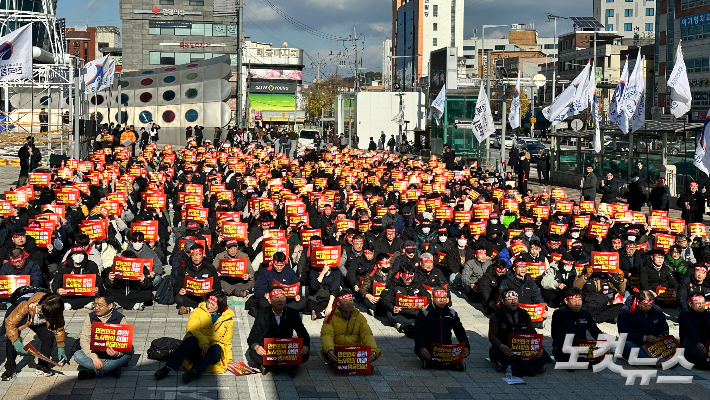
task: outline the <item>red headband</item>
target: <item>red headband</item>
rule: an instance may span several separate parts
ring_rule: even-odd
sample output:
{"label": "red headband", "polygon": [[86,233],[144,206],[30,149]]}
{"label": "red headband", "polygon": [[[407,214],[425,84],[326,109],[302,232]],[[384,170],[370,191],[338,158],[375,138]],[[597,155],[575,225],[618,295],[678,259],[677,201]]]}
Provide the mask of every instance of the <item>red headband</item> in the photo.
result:
{"label": "red headband", "polygon": [[647,305],[651,305],[653,304],[653,300],[640,300],[641,304]]}
{"label": "red headband", "polygon": [[359,238],[355,239],[353,239],[352,242],[355,243],[362,243],[364,242],[363,239]]}
{"label": "red headband", "polygon": [[582,298],[582,296],[580,295],[569,295],[571,296],[566,296],[566,299],[569,300],[574,300],[578,299],[581,300]]}
{"label": "red headband", "polygon": [[437,290],[432,293],[433,298],[434,297],[448,297],[446,290]]}
{"label": "red headband", "polygon": [[81,252],[85,252],[87,251],[83,248],[85,247],[78,246],[70,249],[70,253]]}
{"label": "red headband", "polygon": [[388,228],[384,230],[386,231],[384,232],[389,233],[395,233],[395,229],[393,228]]}
{"label": "red headband", "polygon": [[12,263],[21,261],[25,258],[23,256],[19,256],[21,257],[11,258],[8,260]]}
{"label": "red headband", "polygon": [[402,277],[407,278],[412,278],[414,277],[414,273],[401,273]]}
{"label": "red headband", "polygon": [[190,252],[191,254],[198,253],[204,253],[204,249],[202,248],[196,247],[198,248],[191,248]]}
{"label": "red headband", "polygon": [[[334,303],[333,308],[334,309],[338,306],[339,302],[346,299],[351,299],[353,298],[352,294],[344,294],[336,299]],[[325,322],[327,324],[329,324],[335,312],[333,310],[328,316]]]}
{"label": "red headband", "polygon": [[707,272],[707,268],[703,265],[696,265],[695,268],[695,270],[701,270]]}
{"label": "red headband", "polygon": [[17,238],[26,236],[26,234],[13,234],[12,236],[13,238]]}
{"label": "red headband", "polygon": [[699,301],[703,301],[704,302],[705,300],[704,296],[700,295],[693,295],[689,300],[689,302]]}
{"label": "red headband", "polygon": [[421,257],[421,262],[433,262],[433,257]]}
{"label": "red headband", "polygon": [[210,296],[209,297],[209,301],[216,303],[218,303],[218,300],[216,296],[212,295]]}
{"label": "red headband", "polygon": [[487,250],[485,249],[478,249],[477,251],[476,249],[476,254],[486,254],[487,252]]}
{"label": "red headband", "polygon": [[517,292],[513,291],[509,291],[505,294],[504,298],[510,298],[514,297],[517,298],[518,296]]}
{"label": "red headband", "polygon": [[285,297],[285,293],[283,289],[273,289],[269,294],[269,298],[271,298],[280,295],[284,295]]}

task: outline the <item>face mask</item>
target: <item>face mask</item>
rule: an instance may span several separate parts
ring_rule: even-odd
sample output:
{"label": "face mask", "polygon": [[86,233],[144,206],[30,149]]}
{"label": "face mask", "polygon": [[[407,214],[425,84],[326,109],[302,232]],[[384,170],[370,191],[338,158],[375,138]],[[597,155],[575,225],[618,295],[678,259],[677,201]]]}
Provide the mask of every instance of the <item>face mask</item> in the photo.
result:
{"label": "face mask", "polygon": [[441,243],[445,243],[447,240],[448,239],[447,236],[439,236],[439,240]]}
{"label": "face mask", "polygon": [[601,217],[603,218],[599,218],[599,222],[601,223],[604,223],[605,222],[605,218]]}
{"label": "face mask", "polygon": [[632,182],[637,182],[638,180],[638,178],[632,178]]}
{"label": "face mask", "polygon": [[390,270],[390,268],[380,268],[380,269],[383,273],[388,274]]}
{"label": "face mask", "polygon": [[570,254],[576,258],[578,258],[582,255],[583,251],[584,250],[579,249],[575,249],[571,251]]}
{"label": "face mask", "polygon": [[144,244],[143,242],[138,242],[140,243],[132,243],[132,246],[135,251],[140,251],[142,248]]}
{"label": "face mask", "polygon": [[492,224],[497,224],[498,222],[498,220],[496,219],[491,219],[490,222]]}
{"label": "face mask", "polygon": [[524,232],[524,235],[529,238],[531,238],[533,236],[533,232]]}
{"label": "face mask", "polygon": [[423,227],[422,230],[422,231],[424,234],[428,234],[430,232],[431,228],[427,227]]}
{"label": "face mask", "polygon": [[627,239],[632,242],[636,240],[636,236],[628,236]]}
{"label": "face mask", "polygon": [[568,272],[572,270],[573,269],[573,265],[569,265],[565,264],[564,266],[563,264],[563,269]]}
{"label": "face mask", "polygon": [[72,259],[74,263],[78,264],[82,263],[85,257],[85,255],[80,253],[78,254],[76,254],[72,255]]}
{"label": "face mask", "polygon": [[461,239],[457,240],[457,243],[459,247],[465,247],[467,243],[467,240],[465,239]]}
{"label": "face mask", "polygon": [[133,191],[138,191],[140,187],[138,184],[134,184],[132,185]]}
{"label": "face mask", "polygon": [[579,238],[580,234],[577,232],[572,232],[570,235],[571,237],[576,239]]}

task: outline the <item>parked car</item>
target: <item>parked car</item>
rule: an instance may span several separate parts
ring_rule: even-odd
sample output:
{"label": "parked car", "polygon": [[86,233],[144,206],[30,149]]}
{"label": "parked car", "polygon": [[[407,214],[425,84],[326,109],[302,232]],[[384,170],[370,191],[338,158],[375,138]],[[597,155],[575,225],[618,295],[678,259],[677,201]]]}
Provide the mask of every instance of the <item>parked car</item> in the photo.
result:
{"label": "parked car", "polygon": [[490,147],[496,149],[500,149],[501,147],[500,136],[492,136],[494,135],[490,136]]}
{"label": "parked car", "polygon": [[314,148],[314,143],[315,135],[321,133],[317,130],[311,129],[302,129],[299,133],[298,144],[308,148]]}
{"label": "parked car", "polygon": [[674,156],[682,153],[686,153],[686,155],[694,155],[697,146],[696,139],[687,139],[682,142],[669,143],[667,149],[667,153]]}
{"label": "parked car", "polygon": [[543,143],[539,142],[530,142],[525,145],[524,149],[531,153],[531,161],[537,161],[539,157],[541,150],[545,155],[549,154],[549,150]]}

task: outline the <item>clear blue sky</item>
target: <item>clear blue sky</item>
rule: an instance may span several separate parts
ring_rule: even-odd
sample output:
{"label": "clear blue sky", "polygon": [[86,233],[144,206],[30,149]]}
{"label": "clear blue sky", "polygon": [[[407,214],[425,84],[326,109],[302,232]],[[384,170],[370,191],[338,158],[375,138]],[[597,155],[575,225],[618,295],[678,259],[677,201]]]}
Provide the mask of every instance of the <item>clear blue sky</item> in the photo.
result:
{"label": "clear blue sky", "polygon": [[121,28],[121,22],[119,16],[119,0],[58,0],[57,7],[57,13],[59,18],[65,18],[67,22],[67,27],[80,26],[86,26],[88,21],[88,26],[107,25],[112,25]]}

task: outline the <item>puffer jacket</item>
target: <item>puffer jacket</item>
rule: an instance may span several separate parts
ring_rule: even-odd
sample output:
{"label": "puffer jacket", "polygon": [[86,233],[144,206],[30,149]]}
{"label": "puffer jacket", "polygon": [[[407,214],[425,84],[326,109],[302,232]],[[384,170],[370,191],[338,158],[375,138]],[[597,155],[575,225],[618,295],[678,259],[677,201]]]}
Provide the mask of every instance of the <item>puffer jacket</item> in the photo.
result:
{"label": "puffer jacket", "polygon": [[503,293],[506,289],[513,288],[518,294],[520,303],[525,304],[536,304],[545,303],[539,288],[534,279],[532,279],[531,275],[526,273],[523,279],[518,278],[512,270],[508,270],[506,274],[506,278],[501,282],[499,292]]}
{"label": "puffer jacket", "polygon": [[335,346],[369,346],[374,354],[379,358],[380,352],[377,346],[375,339],[365,317],[359,312],[357,308],[354,308],[351,316],[347,321],[342,315],[340,309],[335,309],[333,319],[328,323],[323,323],[320,336],[322,347],[321,353],[325,355],[328,351],[333,350]]}
{"label": "puffer jacket", "polygon": [[469,260],[464,264],[463,269],[461,276],[462,282],[465,287],[469,287],[473,284],[476,284],[481,279],[485,272],[491,265],[491,260],[489,259],[481,263],[475,258]]}
{"label": "puffer jacket", "polygon": [[[220,360],[207,368],[206,372],[223,373],[227,370],[227,365],[232,359],[232,341],[234,325],[234,312],[228,308],[223,312],[213,325],[212,318],[206,307],[206,303],[202,302],[190,315],[187,322],[185,339],[193,336],[197,338],[199,348],[204,349],[216,344],[220,346],[222,350]],[[188,359],[184,359],[182,364],[187,371],[193,368]]]}
{"label": "puffer jacket", "polygon": [[[5,324],[7,340],[13,342],[19,338],[19,332],[29,327],[35,315],[36,306],[39,302],[47,293],[35,293],[26,301],[21,302],[5,319]],[[66,335],[64,327],[64,320],[63,316],[58,319],[56,326],[52,326],[49,321],[47,324],[48,329],[53,332],[58,348],[65,348],[65,339]]]}

